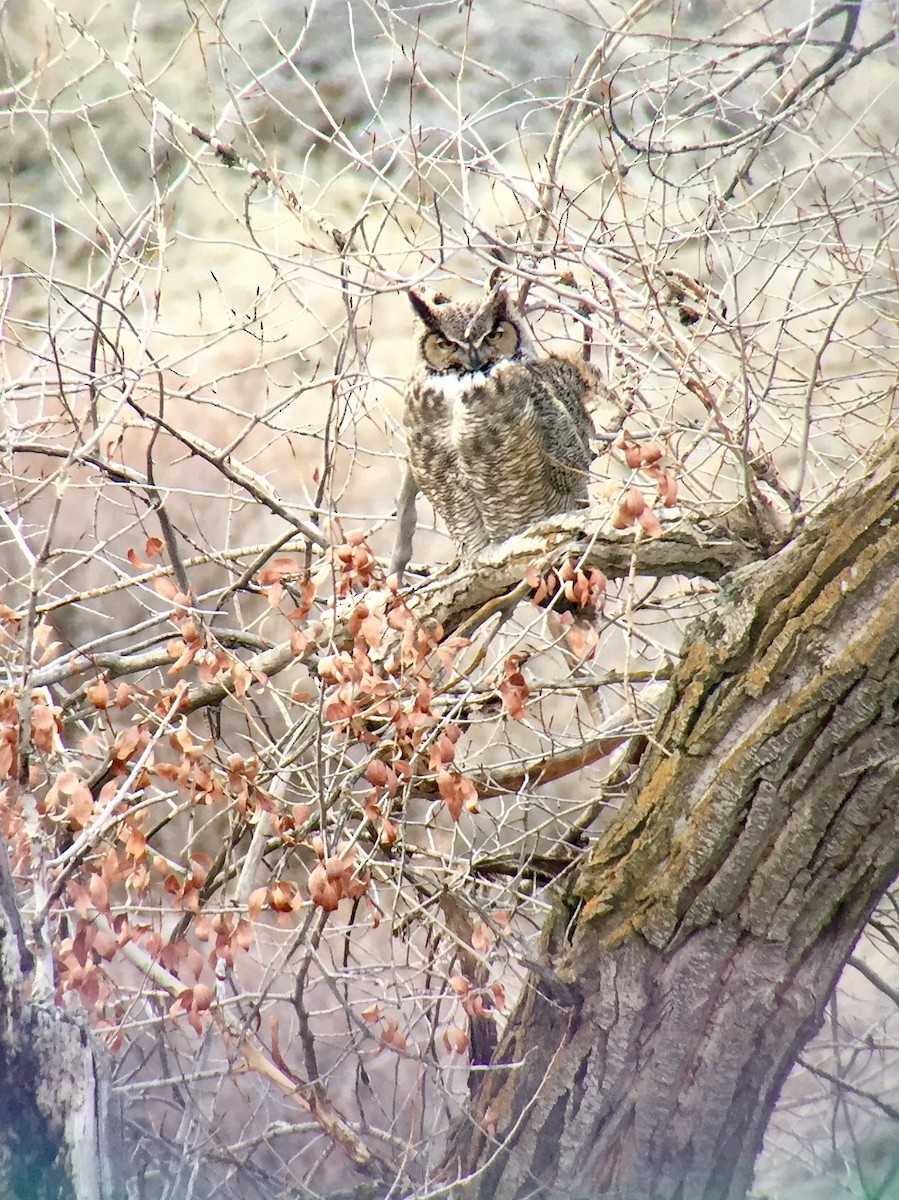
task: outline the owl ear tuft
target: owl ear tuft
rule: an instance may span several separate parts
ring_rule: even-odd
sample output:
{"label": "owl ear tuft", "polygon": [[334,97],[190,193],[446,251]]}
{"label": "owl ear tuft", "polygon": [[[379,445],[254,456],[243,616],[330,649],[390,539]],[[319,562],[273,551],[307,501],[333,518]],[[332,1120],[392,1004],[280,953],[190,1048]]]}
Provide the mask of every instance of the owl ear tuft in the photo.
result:
{"label": "owl ear tuft", "polygon": [[[410,288],[407,293],[411,304],[416,314],[428,329],[438,329],[438,315],[433,311],[432,303],[422,294]],[[438,304],[448,302],[446,297],[436,296],[432,302]]]}
{"label": "owl ear tuft", "polygon": [[492,312],[494,321],[506,320],[510,319],[511,303],[507,292],[504,287],[497,284],[494,285],[488,298],[489,310]]}

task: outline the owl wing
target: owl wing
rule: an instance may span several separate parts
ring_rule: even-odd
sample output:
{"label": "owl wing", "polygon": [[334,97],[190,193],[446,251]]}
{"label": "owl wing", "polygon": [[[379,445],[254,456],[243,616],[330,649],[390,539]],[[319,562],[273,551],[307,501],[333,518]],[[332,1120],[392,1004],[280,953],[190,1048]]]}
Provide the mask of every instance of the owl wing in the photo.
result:
{"label": "owl wing", "polygon": [[533,401],[538,440],[544,449],[542,470],[548,495],[553,497],[552,511],[561,511],[586,502],[589,470],[593,457],[589,439],[595,430],[585,402],[597,385],[597,379],[591,367],[582,360],[553,355],[529,365],[535,386]]}
{"label": "owl wing", "polygon": [[579,364],[558,356],[542,360],[503,363],[481,387],[472,389],[458,417],[454,432],[461,463],[490,541],[497,542],[522,531],[535,522],[586,502],[591,451],[589,440],[592,425],[583,400],[592,388],[592,375]]}

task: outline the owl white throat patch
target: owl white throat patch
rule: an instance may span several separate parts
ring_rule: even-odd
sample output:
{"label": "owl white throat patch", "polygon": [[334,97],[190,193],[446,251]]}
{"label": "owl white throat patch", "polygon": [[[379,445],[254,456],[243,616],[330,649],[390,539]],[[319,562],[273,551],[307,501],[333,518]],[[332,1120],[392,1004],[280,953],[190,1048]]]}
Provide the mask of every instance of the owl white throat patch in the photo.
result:
{"label": "owl white throat patch", "polygon": [[423,383],[426,387],[442,394],[446,401],[452,403],[467,393],[472,389],[484,385],[490,376],[497,373],[497,368],[503,364],[496,364],[493,370],[488,373],[481,371],[470,372],[462,374],[448,373],[439,374],[435,373],[427,375]]}

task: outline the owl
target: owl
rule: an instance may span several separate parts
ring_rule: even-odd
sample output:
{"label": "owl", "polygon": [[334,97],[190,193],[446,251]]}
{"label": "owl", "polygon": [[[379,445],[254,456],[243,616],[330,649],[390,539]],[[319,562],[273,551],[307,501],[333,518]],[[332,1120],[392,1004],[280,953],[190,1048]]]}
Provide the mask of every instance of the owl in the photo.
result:
{"label": "owl", "polygon": [[422,491],[442,518],[463,561],[471,560],[487,547],[520,532],[542,519],[586,504],[592,425],[585,403],[599,382],[586,361],[561,355],[538,356],[522,320],[504,290],[495,288],[482,301],[454,302],[439,294],[430,298],[412,289],[408,294],[420,324],[417,346],[418,364],[406,388],[404,414],[409,459],[398,503],[398,528],[391,568],[401,574],[411,554],[417,492]]}

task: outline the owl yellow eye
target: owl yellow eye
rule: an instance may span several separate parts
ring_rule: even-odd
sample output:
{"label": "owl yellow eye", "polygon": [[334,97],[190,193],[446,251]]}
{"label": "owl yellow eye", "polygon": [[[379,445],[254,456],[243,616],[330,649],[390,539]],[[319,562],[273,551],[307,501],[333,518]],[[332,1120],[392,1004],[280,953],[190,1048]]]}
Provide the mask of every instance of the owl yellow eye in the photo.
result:
{"label": "owl yellow eye", "polygon": [[450,340],[435,332],[431,332],[424,340],[422,347],[425,359],[430,366],[437,370],[444,370],[455,361],[457,348]]}
{"label": "owl yellow eye", "polygon": [[514,353],[518,345],[518,336],[514,326],[509,321],[500,321],[487,335],[486,340],[493,348],[503,355],[510,356]]}

